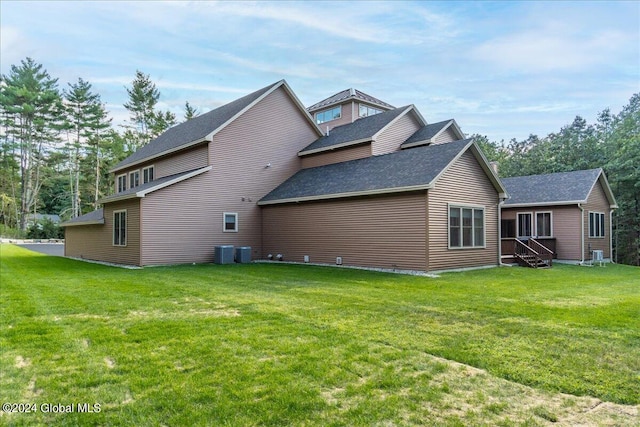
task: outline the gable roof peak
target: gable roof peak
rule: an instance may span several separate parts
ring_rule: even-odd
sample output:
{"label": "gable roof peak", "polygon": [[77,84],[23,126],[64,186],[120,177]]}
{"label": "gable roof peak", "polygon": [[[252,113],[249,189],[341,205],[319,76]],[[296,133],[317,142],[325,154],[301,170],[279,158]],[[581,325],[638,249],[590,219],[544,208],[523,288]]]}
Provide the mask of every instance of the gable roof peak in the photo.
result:
{"label": "gable roof peak", "polygon": [[323,134],[306,111],[303,105],[284,79],[283,79],[200,115],[190,120],[181,123],[170,128],[115,166],[110,172],[114,172],[178,151],[206,142],[210,142],[214,135],[264,98],[282,86],[318,135]]}
{"label": "gable roof peak", "polygon": [[406,106],[396,108],[377,114],[361,118],[353,122],[333,127],[330,131],[324,134],[318,139],[300,151],[297,155],[302,156],[372,141],[385,129],[406,114],[412,112],[421,126],[425,123],[423,118],[415,106],[411,104]]}
{"label": "gable roof peak", "polygon": [[426,124],[407,139],[401,146],[401,148],[407,148],[430,144],[436,142],[436,138],[449,128],[452,129],[457,139],[464,139],[465,135],[461,130],[454,118],[434,123]]}

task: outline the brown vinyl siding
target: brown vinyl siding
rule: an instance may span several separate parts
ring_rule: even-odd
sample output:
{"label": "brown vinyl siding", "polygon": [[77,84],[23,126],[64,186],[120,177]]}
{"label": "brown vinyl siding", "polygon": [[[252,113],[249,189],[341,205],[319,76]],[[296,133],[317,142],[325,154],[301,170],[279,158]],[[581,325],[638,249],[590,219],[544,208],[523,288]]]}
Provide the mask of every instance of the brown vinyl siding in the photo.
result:
{"label": "brown vinyl siding", "polygon": [[[65,256],[129,265],[140,265],[140,219],[139,198],[104,205],[104,225],[65,226]],[[113,223],[114,219],[113,212],[127,210],[126,241],[127,245],[123,247],[113,245]]]}
{"label": "brown vinyl siding", "polygon": [[270,253],[274,255],[283,254],[286,261],[304,262],[304,255],[310,256],[310,262],[335,264],[337,257],[342,257],[344,265],[407,269],[425,270],[426,209],[424,192],[376,197],[368,197],[271,206],[264,206],[262,224],[264,232],[263,257]]}
{"label": "brown vinyl siding", "polygon": [[188,149],[163,158],[137,165],[128,169],[115,173],[114,180],[115,189],[114,194],[118,189],[117,184],[118,176],[126,174],[126,189],[130,188],[129,172],[140,171],[139,185],[143,185],[143,169],[150,166],[154,166],[154,180],[179,173],[204,167],[209,165],[207,143],[203,144],[195,148]]}
{"label": "brown vinyl siding", "polygon": [[356,146],[348,147],[305,156],[301,158],[301,162],[302,168],[310,168],[357,159],[364,158],[371,156],[371,143],[364,143]]}
{"label": "brown vinyl siding", "polygon": [[580,260],[581,243],[580,234],[581,221],[580,216],[581,212],[577,205],[569,205],[565,206],[541,207],[535,207],[534,212],[552,211],[552,223],[553,235],[556,239],[556,245],[557,259],[562,260]]}
{"label": "brown vinyl siding", "polygon": [[372,144],[372,155],[378,155],[385,154],[401,150],[400,149],[400,145],[418,130],[420,126],[411,111],[400,118],[377,136],[376,140]]}
{"label": "brown vinyl siding", "polygon": [[[358,115],[357,106],[353,102],[349,102],[341,105],[341,118],[325,122],[317,125],[325,134],[328,126],[329,130],[341,125],[351,123],[358,118],[357,113]],[[316,121],[316,113],[325,111],[331,109],[336,108],[338,105],[333,105],[328,107],[324,107],[312,113],[311,114],[315,123]]]}
{"label": "brown vinyl siding", "polygon": [[455,141],[459,139],[456,135],[453,129],[453,124],[446,129],[446,130],[436,137],[434,143],[432,144],[440,144]]}
{"label": "brown vinyl siding", "polygon": [[[498,261],[498,248],[499,240],[497,224],[498,216],[498,195],[496,190],[469,149],[438,179],[434,188],[428,191],[429,239],[428,270],[439,270],[496,265]],[[485,248],[448,249],[448,223],[449,205],[484,207],[485,227]]]}
{"label": "brown vinyl siding", "polygon": [[553,236],[556,240],[556,252],[558,260],[581,260],[580,252],[581,250],[580,229],[581,225],[580,214],[580,210],[577,205],[568,205],[564,206],[534,206],[507,208],[502,208],[502,219],[512,219],[517,221],[517,213],[531,213],[535,216],[536,212],[552,212],[552,228]]}
{"label": "brown vinyl siding", "polygon": [[[601,182],[602,178],[600,178],[592,190],[584,206],[584,225],[585,247],[584,259],[588,260],[592,259],[592,255],[589,250],[604,250],[604,258],[610,258],[611,254],[609,246],[611,229],[610,220],[610,205],[602,186]],[[605,225],[605,235],[601,238],[593,238],[589,237],[589,212],[595,212],[604,213]]]}
{"label": "brown vinyl siding", "polygon": [[149,194],[141,202],[143,216],[142,265],[173,264],[195,262],[212,262],[215,244],[226,244],[227,242],[215,241],[213,237],[221,229],[222,219],[216,222],[212,212],[215,206],[215,199],[210,197],[215,188],[210,179],[210,171]]}
{"label": "brown vinyl siding", "polygon": [[209,166],[208,151],[207,144],[203,143],[201,146],[177,153],[171,156],[160,159],[148,164],[143,165],[139,168],[141,169],[147,166],[154,165],[154,169],[155,179],[157,179],[179,173],[204,167]]}
{"label": "brown vinyl siding", "polygon": [[[300,160],[297,153],[317,138],[317,134],[283,89],[279,88],[215,135],[209,146],[209,156],[213,169],[206,173],[150,194],[143,200],[144,222],[143,264],[147,265],[192,262],[212,262],[215,245],[252,246],[254,258],[260,258],[262,245],[261,212],[257,205],[259,199],[300,169]],[[223,232],[223,212],[238,213],[238,232]]]}

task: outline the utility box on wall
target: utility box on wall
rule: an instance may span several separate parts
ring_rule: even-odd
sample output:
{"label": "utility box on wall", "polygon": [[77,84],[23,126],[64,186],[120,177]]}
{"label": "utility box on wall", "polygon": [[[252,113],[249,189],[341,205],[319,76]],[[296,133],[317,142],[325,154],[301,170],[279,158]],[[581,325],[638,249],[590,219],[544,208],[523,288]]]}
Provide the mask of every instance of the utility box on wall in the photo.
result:
{"label": "utility box on wall", "polygon": [[252,258],[251,253],[251,247],[237,247],[236,250],[235,261],[238,263],[250,263]]}
{"label": "utility box on wall", "polygon": [[220,246],[215,246],[214,259],[215,264],[234,264],[234,245],[222,245]]}

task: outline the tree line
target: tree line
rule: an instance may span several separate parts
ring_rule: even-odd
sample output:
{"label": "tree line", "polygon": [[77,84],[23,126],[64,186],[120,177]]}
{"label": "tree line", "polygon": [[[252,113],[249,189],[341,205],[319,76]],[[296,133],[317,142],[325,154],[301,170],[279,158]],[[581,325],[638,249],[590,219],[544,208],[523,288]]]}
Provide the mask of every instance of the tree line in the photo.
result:
{"label": "tree line", "polygon": [[[124,105],[130,115],[125,125],[115,126],[104,104],[89,82],[81,78],[61,89],[56,78],[51,77],[42,65],[27,57],[17,65],[12,65],[8,74],[0,76],[0,232],[5,233],[26,233],[28,215],[37,213],[56,214],[67,220],[98,208],[100,198],[113,193],[113,181],[109,173],[110,168],[173,125],[178,124],[174,113],[158,109],[160,92],[147,74],[137,70],[130,87],[125,88],[128,98]],[[640,94],[634,94],[627,105],[616,115],[606,108],[598,115],[596,123],[590,124],[579,116],[570,124],[542,138],[532,134],[526,140],[490,141],[486,136],[473,135],[489,159],[498,162],[500,177],[550,173],[602,167],[606,173],[619,206],[614,215],[614,235],[615,257],[618,262],[636,265],[640,264]],[[186,101],[184,121],[197,116],[198,112]]]}
{"label": "tree line", "polygon": [[[56,78],[52,78],[42,65],[27,57],[18,65],[12,65],[8,74],[0,76],[0,224],[4,235],[16,229],[18,234],[26,232],[28,218],[38,213],[56,214],[66,219],[76,217],[97,208],[99,199],[112,192],[113,185],[108,171],[113,166],[177,122],[175,114],[156,108],[161,94],[148,75],[137,71],[130,87],[125,88],[129,99],[123,106],[129,111],[130,117],[126,124],[116,129],[104,104],[89,82],[81,78],[61,89]],[[195,117],[198,112],[187,102],[185,106],[185,120]]]}

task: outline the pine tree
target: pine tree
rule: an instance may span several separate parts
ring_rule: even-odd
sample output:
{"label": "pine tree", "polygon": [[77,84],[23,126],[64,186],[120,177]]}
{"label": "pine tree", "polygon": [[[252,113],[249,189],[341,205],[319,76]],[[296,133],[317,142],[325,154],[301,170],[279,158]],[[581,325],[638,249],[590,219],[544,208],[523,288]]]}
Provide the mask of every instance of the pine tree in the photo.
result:
{"label": "pine tree", "polygon": [[[100,144],[101,135],[110,127],[110,121],[98,94],[92,92],[92,85],[79,77],[77,84],[69,84],[69,90],[64,93],[66,104],[68,134],[69,138],[67,146],[69,158],[69,189],[70,187],[72,218],[82,214],[81,197],[81,162],[91,162],[94,166],[95,189],[93,203],[95,208],[97,201],[100,176],[100,159],[101,155]],[[91,158],[87,157],[91,153]]]}
{"label": "pine tree", "polygon": [[0,87],[0,105],[5,124],[7,142],[18,154],[20,165],[20,190],[19,229],[26,230],[26,217],[36,205],[41,184],[41,167],[43,163],[46,148],[57,141],[60,129],[62,106],[60,94],[57,87],[57,79],[52,79],[44,67],[27,57],[19,66],[12,65],[8,75],[3,75]]}
{"label": "pine tree", "polygon": [[145,74],[137,69],[135,79],[133,80],[131,88],[126,88],[130,100],[123,105],[130,113],[130,122],[134,125],[125,132],[125,139],[129,141],[130,150],[132,151],[146,144],[152,139],[157,136],[176,123],[176,119],[174,114],[170,112],[163,112],[155,109],[160,97],[160,93],[155,84],[150,80],[150,76]]}
{"label": "pine tree", "polygon": [[190,105],[188,101],[186,101],[185,104],[185,113],[184,117],[186,121],[190,120],[198,116],[199,114],[196,108]]}

